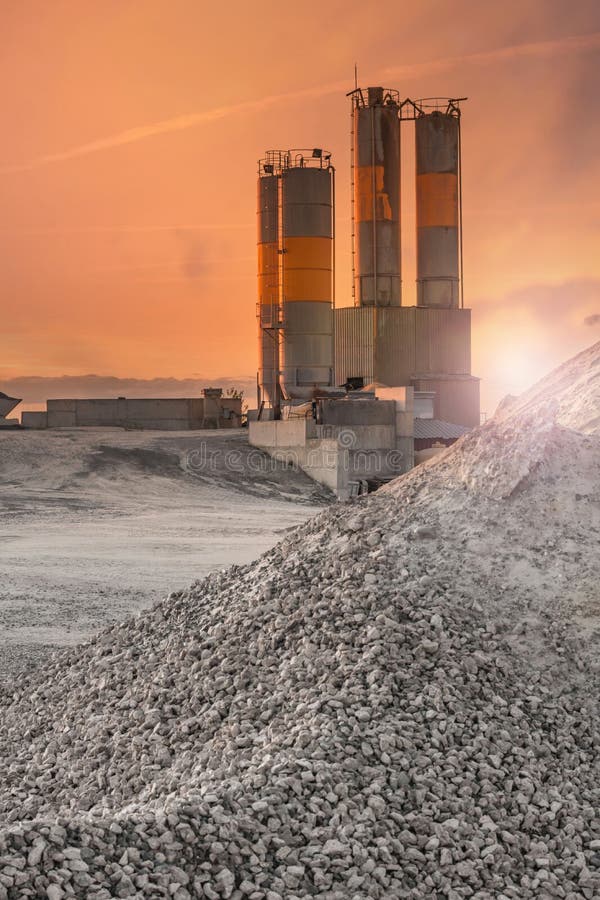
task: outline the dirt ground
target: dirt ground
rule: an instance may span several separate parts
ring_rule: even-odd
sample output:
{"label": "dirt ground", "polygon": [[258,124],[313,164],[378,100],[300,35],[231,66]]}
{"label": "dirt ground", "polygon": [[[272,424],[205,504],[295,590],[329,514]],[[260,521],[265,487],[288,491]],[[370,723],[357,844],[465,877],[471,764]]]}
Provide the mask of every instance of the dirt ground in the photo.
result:
{"label": "dirt ground", "polygon": [[277,542],[285,531],[308,518],[333,498],[304,475],[274,463],[269,457],[248,446],[246,431],[211,431],[190,433],[134,432],[106,429],[0,432],[0,681],[47,656],[55,648],[81,641],[102,626],[143,609],[172,591],[188,585],[213,569],[250,561]]}

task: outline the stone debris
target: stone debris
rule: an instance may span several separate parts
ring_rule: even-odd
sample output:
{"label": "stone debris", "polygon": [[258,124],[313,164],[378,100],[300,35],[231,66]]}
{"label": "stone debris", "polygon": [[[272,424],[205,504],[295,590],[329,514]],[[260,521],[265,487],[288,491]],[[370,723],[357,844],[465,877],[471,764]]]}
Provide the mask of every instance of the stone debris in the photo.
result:
{"label": "stone debris", "polygon": [[333,506],[293,532],[255,563],[214,574],[133,619],[110,629],[19,679],[0,703],[0,900],[133,897],[273,900],[399,898],[565,898],[600,897],[600,732],[598,722],[600,538],[600,436],[568,431],[544,398],[469,435],[441,457],[354,504]]}

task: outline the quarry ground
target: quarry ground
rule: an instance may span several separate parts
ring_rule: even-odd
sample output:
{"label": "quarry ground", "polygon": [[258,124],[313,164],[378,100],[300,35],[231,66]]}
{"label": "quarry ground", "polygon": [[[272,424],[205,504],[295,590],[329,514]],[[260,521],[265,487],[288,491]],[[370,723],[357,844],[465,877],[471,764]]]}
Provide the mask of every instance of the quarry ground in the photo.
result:
{"label": "quarry ground", "polygon": [[283,468],[247,444],[246,431],[160,432],[128,432],[110,429],[0,432],[0,682],[44,658],[56,647],[77,643],[104,625],[138,611],[217,568],[251,561],[279,540],[285,530],[307,519],[333,498],[302,473]]}

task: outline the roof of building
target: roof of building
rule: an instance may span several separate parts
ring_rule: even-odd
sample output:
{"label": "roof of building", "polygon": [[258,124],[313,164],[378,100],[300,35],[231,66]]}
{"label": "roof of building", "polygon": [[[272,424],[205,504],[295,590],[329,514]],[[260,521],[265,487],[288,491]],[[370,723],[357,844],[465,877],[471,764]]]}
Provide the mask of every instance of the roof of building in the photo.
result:
{"label": "roof of building", "polygon": [[429,439],[441,439],[446,440],[457,439],[472,430],[470,427],[459,425],[441,420],[415,417],[414,422],[414,438],[418,440]]}
{"label": "roof of building", "polygon": [[16,398],[12,398],[0,391],[0,419],[3,419],[22,401]]}

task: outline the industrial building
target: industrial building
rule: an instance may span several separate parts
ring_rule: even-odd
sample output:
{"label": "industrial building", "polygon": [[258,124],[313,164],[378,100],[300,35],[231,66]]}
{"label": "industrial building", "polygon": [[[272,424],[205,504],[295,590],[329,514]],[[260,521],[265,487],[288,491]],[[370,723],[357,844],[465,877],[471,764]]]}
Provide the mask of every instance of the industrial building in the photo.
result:
{"label": "industrial building", "polygon": [[242,398],[224,396],[221,388],[207,388],[202,391],[203,396],[194,398],[130,399],[126,398],[62,399],[48,400],[46,411],[22,412],[22,426],[29,428],[113,427],[173,431],[209,428],[229,428],[240,427],[242,420]]}
{"label": "industrial building", "polygon": [[[464,308],[462,287],[461,175],[460,156],[460,100],[399,101],[397,92],[379,88],[357,89],[350,94],[352,103],[353,163],[354,306],[335,310],[336,384],[350,383],[355,379],[392,386],[412,386],[416,392],[433,392],[435,419],[470,427],[479,425],[479,380],[471,374],[471,311]],[[414,123],[417,249],[416,306],[402,306],[400,198],[400,130],[408,123]]]}
{"label": "industrial building", "polygon": [[[461,99],[400,100],[399,92],[378,87],[350,91],[352,126],[352,219],[353,251],[352,305],[335,306],[334,249],[335,188],[331,155],[322,149],[270,151],[258,163],[258,303],[259,359],[256,421],[250,423],[250,442],[267,449],[275,447],[288,453],[309,441],[331,441],[330,432],[338,426],[354,431],[355,455],[366,449],[375,454],[381,479],[406,470],[414,464],[415,439],[419,453],[443,447],[480,422],[479,381],[471,372],[471,314],[464,304],[462,285]],[[415,155],[417,265],[415,305],[403,305],[402,271],[401,133],[408,126],[414,129]],[[393,431],[380,431],[384,403],[396,403]],[[356,483],[372,477],[373,456],[354,472]],[[312,418],[299,445],[294,443],[301,417]],[[394,464],[382,465],[392,450],[397,451]],[[414,415],[425,402],[426,415]],[[373,447],[375,425],[380,445]],[[406,417],[412,417],[409,434]]]}

